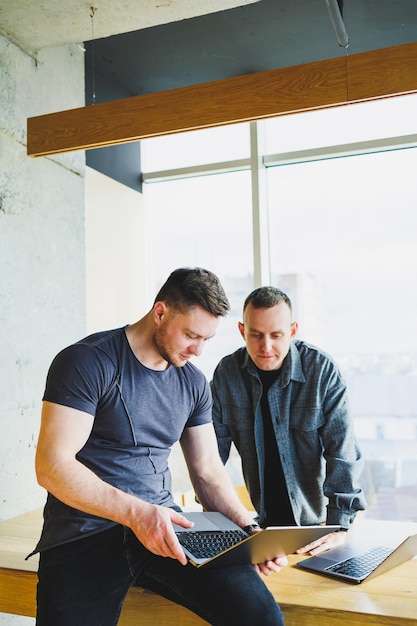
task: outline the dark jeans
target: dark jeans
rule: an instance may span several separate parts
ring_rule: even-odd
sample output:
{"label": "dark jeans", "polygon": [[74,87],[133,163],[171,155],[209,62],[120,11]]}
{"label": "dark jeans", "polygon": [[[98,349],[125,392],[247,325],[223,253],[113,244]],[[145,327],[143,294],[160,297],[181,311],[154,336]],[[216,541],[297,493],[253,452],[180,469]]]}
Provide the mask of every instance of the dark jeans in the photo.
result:
{"label": "dark jeans", "polygon": [[248,565],[211,569],[198,569],[190,564],[183,566],[173,559],[155,556],[142,546],[130,530],[119,525],[108,530],[43,552],[40,557],[37,597],[37,626],[115,626],[118,621],[123,601],[130,586],[136,584],[148,588],[173,601],[186,607],[211,624],[221,626],[253,626],[260,623],[264,626],[284,626],[283,616],[273,597],[258,574]]}

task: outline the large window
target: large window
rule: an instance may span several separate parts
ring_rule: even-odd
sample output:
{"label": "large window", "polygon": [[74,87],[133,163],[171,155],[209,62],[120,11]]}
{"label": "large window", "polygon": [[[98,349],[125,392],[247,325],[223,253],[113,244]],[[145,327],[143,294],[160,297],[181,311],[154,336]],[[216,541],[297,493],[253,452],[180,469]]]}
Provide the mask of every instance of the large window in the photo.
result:
{"label": "large window", "polygon": [[145,189],[145,207],[147,214],[149,239],[148,253],[152,292],[156,291],[172,270],[178,267],[194,265],[208,268],[220,277],[231,302],[231,313],[220,323],[216,337],[205,346],[204,353],[197,361],[208,377],[219,360],[219,345],[224,354],[232,351],[241,343],[237,327],[242,300],[253,285],[250,175],[247,171],[225,174],[220,174],[150,185]]}
{"label": "large window", "polygon": [[[301,337],[320,346],[334,356],[347,380],[356,432],[367,463],[363,479],[369,504],[368,517],[417,520],[417,319],[415,313],[417,309],[417,190],[415,180],[417,157],[414,115],[416,95],[372,103],[280,118],[262,123],[266,142],[262,160],[247,151],[261,146],[250,142],[250,125],[234,126],[233,151],[230,147],[230,128],[214,130],[212,144],[207,130],[199,143],[197,132],[173,138],[179,162],[171,161],[169,171],[161,172],[166,165],[158,165],[158,145],[151,140],[143,145],[153,161],[145,159],[147,169],[158,170],[158,180],[164,181],[143,186],[149,225],[149,260],[156,286],[175,266],[197,264],[209,267],[219,275],[232,302],[233,311],[227,322],[221,323],[219,333],[198,363],[209,379],[217,360],[243,343],[236,329],[245,295],[253,288],[256,265],[266,263],[270,282],[283,288],[292,297]],[[221,164],[218,175],[212,162]],[[155,180],[149,170],[144,179]],[[263,189],[254,189],[254,180],[258,182]],[[260,252],[268,250],[267,260]]]}
{"label": "large window", "polygon": [[417,461],[416,450],[417,428],[417,285],[415,278],[417,270],[417,226],[416,191],[412,174],[417,170],[417,149],[397,152],[384,152],[328,161],[278,167],[268,170],[272,282],[282,286],[292,297],[300,324],[300,336],[330,352],[337,360],[348,382],[356,432],[367,463],[363,481],[369,501],[368,517],[417,519]]}

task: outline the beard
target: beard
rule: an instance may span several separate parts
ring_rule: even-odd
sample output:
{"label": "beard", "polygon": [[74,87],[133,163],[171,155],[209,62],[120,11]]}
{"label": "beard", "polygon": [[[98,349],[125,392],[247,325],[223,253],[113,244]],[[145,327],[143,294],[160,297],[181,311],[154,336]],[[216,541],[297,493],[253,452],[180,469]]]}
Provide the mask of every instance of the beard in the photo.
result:
{"label": "beard", "polygon": [[187,361],[179,357],[174,347],[170,343],[164,326],[158,328],[155,332],[153,336],[153,342],[162,358],[170,365],[176,367],[180,367],[184,366]]}

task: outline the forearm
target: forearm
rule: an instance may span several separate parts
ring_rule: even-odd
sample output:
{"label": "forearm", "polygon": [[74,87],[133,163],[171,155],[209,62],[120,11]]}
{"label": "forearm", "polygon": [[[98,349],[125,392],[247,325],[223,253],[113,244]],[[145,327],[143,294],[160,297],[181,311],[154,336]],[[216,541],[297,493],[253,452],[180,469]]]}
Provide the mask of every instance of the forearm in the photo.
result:
{"label": "forearm", "polygon": [[363,462],[360,454],[354,443],[349,448],[346,444],[344,447],[334,448],[330,451],[326,449],[326,475],[323,487],[324,495],[328,498],[327,513],[327,524],[333,524],[335,523],[340,524],[344,527],[348,527],[352,523],[357,512],[366,508],[366,503],[363,491],[360,484],[360,477],[362,470]]}
{"label": "forearm", "polygon": [[86,513],[108,519],[130,528],[145,547],[155,554],[176,559],[185,565],[187,560],[173,529],[173,523],[189,528],[192,524],[184,516],[172,509],[146,502],[105,482],[77,459],[77,454],[84,446],[91,431],[94,416],[71,408],[51,403],[43,403],[41,427],[36,454],[36,471],[39,484],[64,503]]}
{"label": "forearm", "polygon": [[363,468],[363,459],[357,443],[348,403],[345,386],[339,383],[328,395],[325,408],[326,416],[326,424],[323,429],[322,434],[326,464],[326,475],[323,487],[324,495],[328,498],[327,517],[327,524],[338,523],[345,527],[349,527],[357,512],[365,508],[366,504],[360,481]]}
{"label": "forearm", "polygon": [[37,458],[36,468],[38,483],[58,499],[69,506],[89,514],[105,518],[130,527],[142,508],[146,508],[149,504],[105,482],[88,468],[75,459],[63,459],[53,464],[44,459]]}
{"label": "forearm", "polygon": [[191,481],[201,504],[208,511],[219,511],[231,519],[242,528],[254,522],[252,516],[242,504],[237,495],[231,480],[219,456],[213,425],[209,423],[199,426],[185,429],[181,439],[181,444],[187,464]]}
{"label": "forearm", "polygon": [[193,482],[195,490],[200,502],[205,510],[218,511],[222,513],[232,520],[242,528],[253,523],[253,516],[243,505],[239,499],[230,478],[225,469],[222,467],[217,470],[213,470],[209,478],[200,477]]}

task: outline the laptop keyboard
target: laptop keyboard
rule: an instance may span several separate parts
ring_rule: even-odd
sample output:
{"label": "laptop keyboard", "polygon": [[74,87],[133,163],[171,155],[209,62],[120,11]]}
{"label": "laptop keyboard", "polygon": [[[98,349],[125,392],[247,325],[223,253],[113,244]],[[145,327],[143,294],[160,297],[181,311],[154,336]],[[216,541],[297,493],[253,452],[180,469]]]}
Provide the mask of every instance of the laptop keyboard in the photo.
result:
{"label": "laptop keyboard", "polygon": [[177,532],[176,534],[182,546],[188,550],[196,558],[210,558],[238,543],[249,536],[245,532],[238,530],[226,530],[222,531],[199,531]]}
{"label": "laptop keyboard", "polygon": [[359,578],[370,573],[392,552],[392,548],[377,546],[362,554],[348,559],[344,561],[335,564],[327,568],[325,570],[350,576],[355,578]]}

